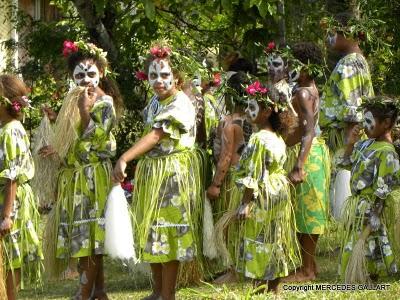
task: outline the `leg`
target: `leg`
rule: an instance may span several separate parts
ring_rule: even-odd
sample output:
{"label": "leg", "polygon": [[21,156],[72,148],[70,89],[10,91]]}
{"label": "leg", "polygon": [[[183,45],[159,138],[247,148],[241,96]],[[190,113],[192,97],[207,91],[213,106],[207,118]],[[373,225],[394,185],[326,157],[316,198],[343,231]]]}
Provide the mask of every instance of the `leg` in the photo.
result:
{"label": "leg", "polygon": [[276,279],[268,281],[268,292],[272,292],[276,294],[278,293],[278,287],[281,279],[280,278],[276,278]]}
{"label": "leg", "polygon": [[67,268],[63,273],[63,278],[68,280],[71,279],[75,279],[80,276],[79,275],[77,268],[78,262],[76,258],[71,258],[69,261],[69,263]]}
{"label": "leg", "polygon": [[162,293],[161,291],[162,300],[175,300],[175,291],[178,272],[179,266],[179,261],[169,261],[171,262],[164,263],[162,266]]}
{"label": "leg", "polygon": [[226,273],[220,276],[212,282],[215,284],[220,284],[233,283],[238,282],[238,276],[236,270],[233,268],[235,267],[230,267]]}
{"label": "leg", "polygon": [[20,269],[15,269],[14,272],[11,272],[11,270],[7,271],[6,280],[6,288],[7,296],[8,300],[16,300],[17,298],[17,292],[19,287],[20,281]]}
{"label": "leg", "polygon": [[105,291],[104,278],[104,270],[103,259],[103,255],[96,255],[94,256],[95,260],[96,276],[94,286],[95,284],[94,296],[92,297],[93,299],[104,300],[108,300],[108,297]]}
{"label": "leg", "polygon": [[142,299],[143,300],[158,300],[161,295],[162,289],[163,268],[161,263],[151,263],[150,266],[152,271],[153,285],[153,293],[150,295]]}
{"label": "leg", "polygon": [[79,258],[79,270],[80,274],[79,285],[79,289],[77,293],[74,298],[76,300],[85,300],[90,299],[93,290],[96,273],[96,268],[94,260],[96,258],[93,256],[89,256],[87,257],[83,257]]}

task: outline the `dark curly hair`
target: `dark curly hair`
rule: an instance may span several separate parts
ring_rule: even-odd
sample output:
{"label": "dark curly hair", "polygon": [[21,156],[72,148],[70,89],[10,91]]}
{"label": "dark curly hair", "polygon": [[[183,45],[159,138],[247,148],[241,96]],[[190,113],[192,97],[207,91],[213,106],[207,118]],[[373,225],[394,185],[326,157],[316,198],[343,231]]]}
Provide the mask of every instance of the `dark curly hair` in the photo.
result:
{"label": "dark curly hair", "polygon": [[[22,80],[17,77],[13,75],[9,75],[5,74],[6,75],[0,75],[0,95],[7,98],[11,101],[15,101],[19,102],[22,106],[25,105],[21,99],[29,93],[29,89]],[[22,119],[23,115],[22,111],[15,111],[11,105],[6,105],[7,113],[13,118],[20,120]]]}
{"label": "dark curly hair", "polygon": [[309,63],[321,65],[323,62],[323,55],[321,50],[315,43],[309,42],[301,42],[294,44],[292,48],[293,52],[293,56],[300,61],[305,64]]}
{"label": "dark curly hair", "polygon": [[[104,73],[106,69],[110,69],[109,65],[106,59],[99,57],[95,55],[80,51],[69,54],[67,61],[68,69],[71,75],[72,75],[75,68],[79,63],[85,60],[91,60],[95,63],[99,70]],[[100,79],[99,86],[104,92],[112,97],[118,119],[122,115],[124,107],[123,99],[118,86],[115,80],[108,77],[104,76]]]}
{"label": "dark curly hair", "polygon": [[369,97],[364,99],[364,103],[361,105],[362,109],[370,111],[373,115],[376,118],[381,122],[386,119],[389,118],[391,121],[392,126],[394,126],[396,122],[400,112],[399,100],[393,97],[385,96],[375,96]]}

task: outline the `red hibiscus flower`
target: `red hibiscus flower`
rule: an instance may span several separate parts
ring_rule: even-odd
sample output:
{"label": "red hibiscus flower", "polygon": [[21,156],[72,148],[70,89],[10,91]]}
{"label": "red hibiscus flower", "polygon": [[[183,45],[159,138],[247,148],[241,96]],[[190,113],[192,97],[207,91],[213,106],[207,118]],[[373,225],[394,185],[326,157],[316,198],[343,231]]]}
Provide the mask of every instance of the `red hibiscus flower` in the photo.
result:
{"label": "red hibiscus flower", "polygon": [[63,55],[64,57],[68,57],[70,54],[78,51],[78,48],[73,41],[66,40],[63,44]]}

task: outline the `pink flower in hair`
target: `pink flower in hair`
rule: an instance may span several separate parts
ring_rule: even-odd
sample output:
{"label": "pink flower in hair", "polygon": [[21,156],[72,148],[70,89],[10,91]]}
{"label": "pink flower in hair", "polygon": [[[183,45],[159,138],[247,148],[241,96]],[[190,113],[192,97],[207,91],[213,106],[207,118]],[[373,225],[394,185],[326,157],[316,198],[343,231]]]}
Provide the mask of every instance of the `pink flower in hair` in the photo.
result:
{"label": "pink flower in hair", "polygon": [[79,50],[76,44],[72,41],[66,40],[63,44],[63,55],[64,57],[68,57],[71,54],[78,51]]}
{"label": "pink flower in hair", "polygon": [[17,100],[13,100],[11,104],[12,109],[16,112],[20,112],[22,107],[22,106]]}
{"label": "pink flower in hair", "polygon": [[143,81],[148,80],[148,77],[146,73],[142,71],[136,71],[135,74],[136,79],[141,80],[139,81]]}
{"label": "pink flower in hair", "polygon": [[274,41],[270,41],[267,46],[264,50],[266,53],[270,53],[275,49],[276,45]]}
{"label": "pink flower in hair", "polygon": [[215,73],[213,76],[213,83],[215,86],[219,86],[221,83],[221,74],[219,73]]}
{"label": "pink flower in hair", "polygon": [[246,88],[246,92],[250,95],[254,96],[257,92],[258,93],[262,95],[262,94],[266,94],[268,92],[268,88],[263,87],[260,82],[261,81],[255,81]]}
{"label": "pink flower in hair", "polygon": [[161,47],[155,46],[150,49],[150,52],[153,57],[161,58],[165,58],[169,56],[171,53],[171,49],[168,47]]}

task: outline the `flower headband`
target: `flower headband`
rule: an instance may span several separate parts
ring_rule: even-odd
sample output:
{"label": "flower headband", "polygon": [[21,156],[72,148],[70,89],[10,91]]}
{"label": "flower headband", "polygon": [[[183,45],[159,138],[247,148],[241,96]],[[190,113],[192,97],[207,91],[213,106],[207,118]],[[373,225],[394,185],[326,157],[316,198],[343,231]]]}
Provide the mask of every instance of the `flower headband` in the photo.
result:
{"label": "flower headband", "polygon": [[82,40],[73,42],[73,41],[66,40],[63,44],[63,57],[67,57],[73,53],[80,51],[86,54],[92,55],[102,59],[107,60],[106,58],[107,56],[107,52],[103,51],[104,50],[91,43],[87,43],[83,41]]}
{"label": "flower headband", "polygon": [[18,113],[20,112],[25,113],[27,108],[31,108],[30,102],[31,104],[31,102],[27,96],[18,97],[14,99],[10,100],[6,97],[2,96],[0,96],[0,103],[2,103],[10,107],[14,112]]}
{"label": "flower headband", "polygon": [[264,52],[269,56],[273,55],[280,56],[288,63],[290,63],[290,68],[293,72],[295,69],[298,73],[302,70],[306,71],[309,74],[314,77],[322,77],[326,68],[325,63],[324,65],[316,64],[308,62],[309,63],[304,63],[299,60],[295,58],[292,52],[292,49],[288,46],[281,48],[277,47],[274,41],[270,41],[266,47],[265,46]]}
{"label": "flower headband", "polygon": [[400,111],[400,102],[398,99],[394,99],[386,96],[379,96],[365,97],[366,96],[362,97],[362,102],[358,109],[361,110],[372,108],[375,108],[385,110],[390,110],[394,112],[399,113]]}

